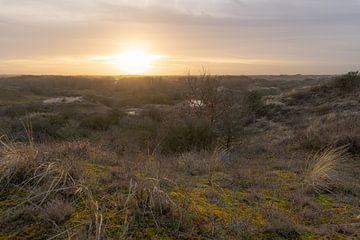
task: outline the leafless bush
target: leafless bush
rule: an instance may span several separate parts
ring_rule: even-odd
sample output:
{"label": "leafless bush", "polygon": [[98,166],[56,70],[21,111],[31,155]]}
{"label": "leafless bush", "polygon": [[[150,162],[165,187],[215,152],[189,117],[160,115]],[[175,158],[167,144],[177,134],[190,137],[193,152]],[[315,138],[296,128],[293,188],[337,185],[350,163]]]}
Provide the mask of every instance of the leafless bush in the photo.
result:
{"label": "leafless bush", "polygon": [[219,142],[228,149],[230,149],[246,124],[252,121],[263,112],[264,107],[261,96],[258,92],[252,91],[250,92],[245,89],[236,89],[236,90],[225,87],[224,82],[222,77],[209,75],[205,69],[200,76],[194,76],[188,75],[186,78],[186,82],[188,86],[188,101],[190,105],[190,112],[195,115],[207,119],[210,123],[211,127],[217,135]]}

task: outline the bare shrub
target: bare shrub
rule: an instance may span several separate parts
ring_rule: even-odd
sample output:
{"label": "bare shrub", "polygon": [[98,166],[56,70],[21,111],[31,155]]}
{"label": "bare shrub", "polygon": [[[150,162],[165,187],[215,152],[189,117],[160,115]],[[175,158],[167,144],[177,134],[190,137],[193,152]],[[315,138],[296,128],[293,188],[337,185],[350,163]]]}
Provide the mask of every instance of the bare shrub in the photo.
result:
{"label": "bare shrub", "polygon": [[198,117],[204,118],[208,120],[211,127],[217,135],[219,142],[228,149],[232,147],[237,138],[240,136],[243,129],[246,124],[253,121],[257,117],[264,112],[264,106],[261,95],[255,91],[247,91],[247,89],[237,89],[235,90],[225,87],[223,78],[218,76],[213,76],[207,73],[205,69],[200,76],[194,76],[188,75],[186,78],[186,82],[188,86],[188,102],[190,105],[190,113]]}
{"label": "bare shrub", "polygon": [[319,152],[314,156],[312,161],[309,165],[306,171],[305,179],[304,180],[306,189],[317,191],[315,192],[330,191],[331,189],[331,184],[340,179],[341,177],[341,172],[345,162],[348,156],[346,146],[335,148],[328,148],[323,151]]}
{"label": "bare shrub", "polygon": [[224,145],[228,150],[232,147],[234,142],[243,128],[251,112],[258,108],[258,100],[254,94],[245,94],[245,89],[241,89],[233,90],[225,87],[223,83],[223,78],[218,76],[213,76],[207,73],[205,69],[200,76],[192,76],[188,75],[185,80],[188,87],[188,101],[191,107],[189,113],[208,120],[212,129],[216,134],[220,144]]}

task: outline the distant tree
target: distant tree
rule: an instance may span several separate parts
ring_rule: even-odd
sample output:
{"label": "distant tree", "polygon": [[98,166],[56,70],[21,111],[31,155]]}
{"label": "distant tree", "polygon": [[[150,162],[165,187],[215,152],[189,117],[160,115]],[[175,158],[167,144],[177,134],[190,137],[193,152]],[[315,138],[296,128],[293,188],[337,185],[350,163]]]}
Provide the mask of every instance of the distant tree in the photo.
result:
{"label": "distant tree", "polygon": [[186,82],[188,87],[188,95],[187,99],[190,106],[191,113],[206,119],[210,122],[211,126],[217,134],[219,139],[219,142],[224,145],[227,149],[231,148],[234,142],[243,128],[244,124],[244,118],[245,108],[243,103],[245,99],[243,94],[241,92],[232,90],[224,87],[222,84],[223,77],[210,75],[205,69],[200,76],[193,76],[189,74],[186,78]]}

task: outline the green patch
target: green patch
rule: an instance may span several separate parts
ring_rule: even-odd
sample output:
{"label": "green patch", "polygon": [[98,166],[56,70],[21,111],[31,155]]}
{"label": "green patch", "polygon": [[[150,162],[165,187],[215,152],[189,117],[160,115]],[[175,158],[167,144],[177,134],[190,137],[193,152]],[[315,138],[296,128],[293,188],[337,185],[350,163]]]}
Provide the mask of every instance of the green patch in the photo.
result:
{"label": "green patch", "polygon": [[274,206],[286,209],[290,207],[290,203],[288,199],[286,199],[283,195],[281,199],[279,196],[275,195],[273,191],[265,190],[261,193],[263,193],[264,199],[264,203],[265,205]]}
{"label": "green patch", "polygon": [[70,215],[69,219],[65,222],[64,226],[68,229],[73,228],[84,223],[86,221],[90,220],[92,215],[90,214],[92,214],[90,209],[88,209],[87,203],[85,200],[85,199],[80,198],[76,200],[75,206],[76,210]]}
{"label": "green patch", "polygon": [[276,175],[281,178],[287,180],[294,179],[296,176],[296,174],[290,171],[283,170],[279,170],[275,172]]}
{"label": "green patch", "polygon": [[31,224],[17,230],[17,231],[9,233],[1,233],[0,231],[0,240],[6,240],[27,239],[31,239],[38,240],[47,239],[45,231],[46,229],[40,224]]}
{"label": "green patch", "polygon": [[105,176],[110,173],[107,171],[107,167],[103,165],[91,163],[87,163],[83,166],[85,167],[86,179],[90,186],[91,185],[96,184],[98,179],[101,177]]}
{"label": "green patch", "polygon": [[333,203],[333,197],[328,194],[319,194],[317,197],[317,201],[322,204],[328,206],[332,205]]}
{"label": "green patch", "polygon": [[25,190],[18,187],[11,187],[4,193],[0,196],[0,214],[7,210],[16,206],[22,203],[27,197],[28,196]]}
{"label": "green patch", "polygon": [[261,226],[265,223],[265,218],[255,209],[248,205],[244,199],[247,193],[241,192],[233,192],[225,189],[219,190],[215,190],[211,188],[195,188],[187,190],[182,190],[175,192],[171,192],[170,195],[178,205],[180,211],[189,211],[189,214],[194,216],[196,223],[203,225],[210,225],[215,222],[222,224],[230,224],[240,218],[245,217],[254,225]]}

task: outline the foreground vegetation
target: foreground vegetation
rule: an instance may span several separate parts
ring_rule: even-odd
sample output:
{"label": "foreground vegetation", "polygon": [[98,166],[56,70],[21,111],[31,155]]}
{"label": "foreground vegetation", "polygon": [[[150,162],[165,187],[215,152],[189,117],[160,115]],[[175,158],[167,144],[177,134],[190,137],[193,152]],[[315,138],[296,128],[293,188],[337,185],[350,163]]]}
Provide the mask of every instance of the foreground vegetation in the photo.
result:
{"label": "foreground vegetation", "polygon": [[[127,78],[113,77],[103,78],[42,76],[25,76],[0,79],[0,239],[360,239],[360,166],[359,162],[360,138],[360,77],[358,71],[340,77],[322,76],[215,77],[207,74],[177,78]],[[68,102],[64,97],[77,97],[78,101]],[[47,101],[60,96],[60,101]]]}

